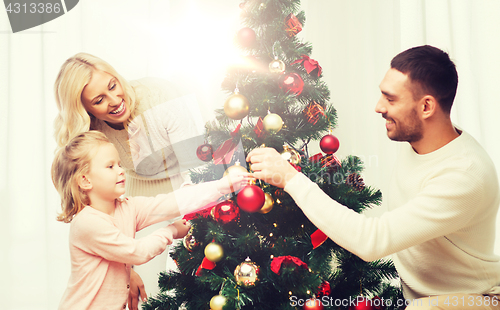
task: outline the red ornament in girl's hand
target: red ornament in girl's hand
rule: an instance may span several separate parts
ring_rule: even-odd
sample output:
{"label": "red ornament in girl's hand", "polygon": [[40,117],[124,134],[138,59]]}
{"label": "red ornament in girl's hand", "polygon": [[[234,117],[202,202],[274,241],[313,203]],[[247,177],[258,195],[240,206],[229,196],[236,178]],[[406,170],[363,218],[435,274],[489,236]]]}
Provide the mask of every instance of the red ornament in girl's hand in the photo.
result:
{"label": "red ornament in girl's hand", "polygon": [[265,195],[262,189],[255,185],[249,185],[241,189],[237,196],[237,204],[242,210],[246,212],[253,213],[259,211],[263,206],[265,202]]}
{"label": "red ornament in girl's hand", "polygon": [[330,134],[325,136],[320,140],[320,146],[321,150],[327,154],[332,154],[336,152],[339,148],[340,144],[338,139],[334,136]]}

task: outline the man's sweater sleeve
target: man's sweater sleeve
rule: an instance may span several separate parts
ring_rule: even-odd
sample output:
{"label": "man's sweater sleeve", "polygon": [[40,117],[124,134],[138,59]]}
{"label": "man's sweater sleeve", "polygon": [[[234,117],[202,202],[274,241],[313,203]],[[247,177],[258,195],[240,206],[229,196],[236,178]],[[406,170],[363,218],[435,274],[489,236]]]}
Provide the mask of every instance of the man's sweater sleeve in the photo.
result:
{"label": "man's sweater sleeve", "polygon": [[474,179],[465,173],[458,171],[451,171],[446,174],[429,180],[423,191],[412,200],[396,209],[385,213],[379,217],[371,218],[351,210],[332,199],[303,174],[299,173],[286,184],[285,191],[289,193],[313,224],[335,242],[366,261],[372,261],[440,236],[443,236],[465,226],[478,210],[471,206],[479,204],[484,194],[479,182],[470,182]]}

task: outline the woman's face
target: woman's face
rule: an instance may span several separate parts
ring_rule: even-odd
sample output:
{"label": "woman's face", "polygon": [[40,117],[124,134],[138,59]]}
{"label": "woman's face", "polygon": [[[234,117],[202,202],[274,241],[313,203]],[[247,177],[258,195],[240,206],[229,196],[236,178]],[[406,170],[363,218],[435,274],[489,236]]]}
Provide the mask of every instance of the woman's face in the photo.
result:
{"label": "woman's face", "polygon": [[106,72],[98,70],[94,71],[91,79],[87,85],[84,88],[81,95],[81,99],[87,112],[91,114],[98,119],[105,121],[111,125],[116,125],[115,128],[123,128],[123,124],[130,116],[130,107],[129,103],[125,101],[125,95],[121,85],[117,78]]}

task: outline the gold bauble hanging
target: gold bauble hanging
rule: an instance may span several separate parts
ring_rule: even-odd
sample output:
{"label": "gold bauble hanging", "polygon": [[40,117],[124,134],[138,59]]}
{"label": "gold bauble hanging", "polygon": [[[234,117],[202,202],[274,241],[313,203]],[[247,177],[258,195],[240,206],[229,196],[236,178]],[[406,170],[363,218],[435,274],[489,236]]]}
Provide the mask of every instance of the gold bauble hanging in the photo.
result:
{"label": "gold bauble hanging", "polygon": [[275,73],[282,73],[285,71],[286,67],[285,63],[281,60],[279,60],[276,56],[275,59],[270,62],[269,64],[269,68],[270,72]]}
{"label": "gold bauble hanging", "polygon": [[281,157],[291,163],[297,165],[301,162],[301,157],[299,153],[295,150],[287,146],[284,146],[284,150],[281,154]]}
{"label": "gold bauble hanging", "polygon": [[273,113],[269,113],[263,120],[264,129],[269,132],[276,132],[280,131],[283,125],[283,122],[281,117],[277,114]]}
{"label": "gold bauble hanging", "polygon": [[263,206],[258,212],[262,214],[266,214],[270,212],[273,208],[274,204],[274,201],[272,197],[269,193],[265,193],[265,201]]}
{"label": "gold bauble hanging", "polygon": [[252,287],[256,285],[260,280],[260,267],[252,261],[247,257],[244,262],[237,266],[234,272],[235,279],[238,285],[245,287]]}
{"label": "gold bauble hanging", "polygon": [[235,91],[236,92],[226,100],[224,104],[224,111],[226,115],[230,118],[234,120],[240,120],[249,114],[249,103],[248,99],[244,96]]}
{"label": "gold bauble hanging", "polygon": [[226,297],[222,295],[216,295],[212,297],[210,301],[210,310],[222,310],[226,303]]}
{"label": "gold bauble hanging", "polygon": [[200,244],[194,237],[192,233],[192,228],[191,228],[183,239],[183,244],[186,249],[190,252],[191,252]]}
{"label": "gold bauble hanging", "polygon": [[241,174],[241,172],[245,173],[249,171],[245,168],[246,167],[241,166],[240,162],[238,161],[233,165],[231,166],[226,169],[223,175],[224,177],[228,175],[228,174],[232,174],[240,172]]}
{"label": "gold bauble hanging", "polygon": [[210,242],[205,248],[204,251],[205,257],[209,260],[214,263],[218,262],[223,258],[224,252],[222,246],[214,242]]}

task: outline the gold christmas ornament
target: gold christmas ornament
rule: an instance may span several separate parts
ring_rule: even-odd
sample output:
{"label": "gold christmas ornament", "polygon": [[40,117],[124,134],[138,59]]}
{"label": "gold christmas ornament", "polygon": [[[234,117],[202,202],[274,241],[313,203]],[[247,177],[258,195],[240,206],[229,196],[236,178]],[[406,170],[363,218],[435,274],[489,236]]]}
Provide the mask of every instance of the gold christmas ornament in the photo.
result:
{"label": "gold christmas ornament", "polygon": [[249,102],[247,98],[241,94],[236,90],[233,95],[232,95],[225,101],[224,106],[224,111],[226,115],[230,118],[234,120],[239,120],[243,118],[248,115],[249,111]]}
{"label": "gold christmas ornament", "polygon": [[191,228],[183,239],[183,244],[186,249],[190,252],[192,252],[198,245],[199,247],[199,242],[196,240],[192,234],[192,228]]}
{"label": "gold christmas ornament", "polygon": [[224,306],[226,303],[226,297],[222,295],[216,295],[212,297],[210,301],[210,310],[222,310]]}
{"label": "gold christmas ornament", "polygon": [[295,150],[291,148],[287,145],[284,146],[284,150],[281,154],[281,157],[291,163],[297,165],[301,162],[301,157],[299,153]]}
{"label": "gold christmas ornament", "polygon": [[265,214],[269,212],[273,209],[274,203],[274,201],[272,197],[269,193],[265,193],[265,201],[263,206],[258,212],[262,214]]}
{"label": "gold christmas ornament", "polygon": [[223,257],[224,253],[222,246],[214,242],[210,242],[205,248],[204,253],[206,258],[211,261],[215,263],[220,261]]}
{"label": "gold christmas ornament", "polygon": [[277,114],[273,113],[269,113],[263,120],[264,129],[269,132],[276,132],[280,131],[283,125],[283,122],[281,117]]}
{"label": "gold christmas ornament", "polygon": [[245,287],[254,287],[260,280],[259,276],[260,272],[260,268],[258,265],[251,261],[249,257],[247,257],[244,262],[237,266],[234,272],[235,279],[238,285]]}
{"label": "gold christmas ornament", "polygon": [[249,171],[244,167],[242,166],[241,165],[239,161],[238,161],[233,165],[231,166],[226,169],[223,175],[224,177],[230,174],[241,172],[245,173]]}
{"label": "gold christmas ornament", "polygon": [[285,71],[286,67],[285,63],[281,60],[279,60],[276,56],[274,60],[270,62],[269,67],[270,72],[275,73],[282,73]]}

